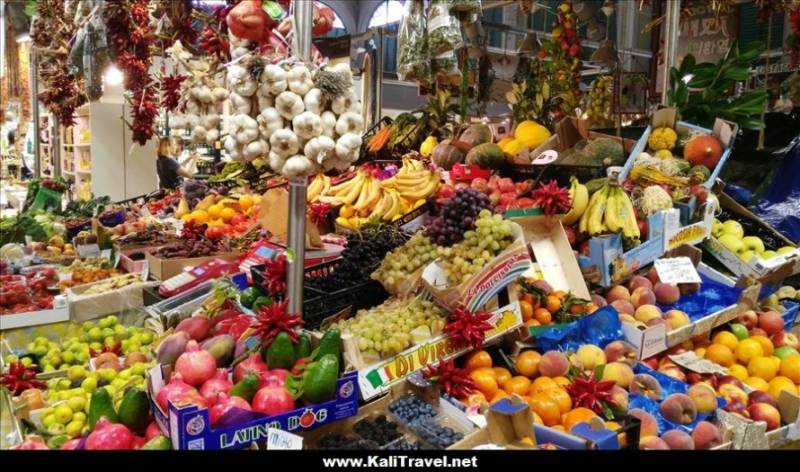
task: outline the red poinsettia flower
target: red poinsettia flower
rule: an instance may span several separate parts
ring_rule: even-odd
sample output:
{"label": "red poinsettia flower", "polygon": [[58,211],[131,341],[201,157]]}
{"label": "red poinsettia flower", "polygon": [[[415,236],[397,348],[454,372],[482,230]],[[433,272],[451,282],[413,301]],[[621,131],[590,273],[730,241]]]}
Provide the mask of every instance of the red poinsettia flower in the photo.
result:
{"label": "red poinsettia flower", "polygon": [[540,182],[539,188],[533,191],[532,197],[536,206],[542,209],[545,215],[550,216],[560,213],[568,212],[571,207],[571,201],[569,195],[568,189],[559,186],[554,179],[545,184]]}
{"label": "red poinsettia flower", "polygon": [[616,404],[612,397],[612,389],[615,384],[613,381],[598,381],[593,371],[588,374],[581,374],[573,378],[571,383],[565,387],[572,400],[574,406],[587,408],[599,414],[604,415]]}
{"label": "red poinsettia flower", "polygon": [[465,398],[475,391],[476,387],[474,382],[471,378],[467,369],[456,367],[453,360],[441,360],[438,364],[428,366],[423,370],[422,374],[424,378],[437,383],[444,392],[455,398],[461,399]]}
{"label": "red poinsettia flower", "polygon": [[493,327],[488,321],[491,317],[490,313],[485,311],[471,312],[466,309],[463,305],[459,305],[453,311],[451,315],[451,320],[448,324],[444,326],[444,332],[447,334],[450,341],[456,348],[465,348],[470,347],[477,349],[481,347],[485,338],[485,333]]}
{"label": "red poinsettia flower", "polygon": [[29,389],[35,388],[42,389],[46,389],[47,385],[35,378],[36,374],[34,369],[26,367],[20,360],[9,365],[8,373],[0,375],[0,384],[7,388],[12,394],[12,396],[16,396]]}
{"label": "red poinsettia flower", "polygon": [[292,342],[297,342],[298,337],[295,329],[303,325],[303,321],[298,313],[287,314],[288,300],[284,300],[267,306],[262,306],[252,323],[251,326],[255,331],[255,335],[261,339],[263,345],[269,345],[274,338],[281,332],[286,332],[289,336]]}

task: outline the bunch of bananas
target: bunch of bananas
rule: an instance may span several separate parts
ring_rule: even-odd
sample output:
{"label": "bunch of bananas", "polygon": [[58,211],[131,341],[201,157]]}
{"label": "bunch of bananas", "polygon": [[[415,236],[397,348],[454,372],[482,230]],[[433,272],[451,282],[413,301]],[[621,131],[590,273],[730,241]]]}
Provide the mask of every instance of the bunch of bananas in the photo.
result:
{"label": "bunch of bananas", "polygon": [[420,160],[404,158],[402,166],[394,176],[381,182],[384,187],[396,189],[402,197],[408,200],[415,200],[424,199],[436,192],[440,184],[440,178],[437,172],[430,171]]}
{"label": "bunch of bananas", "polygon": [[640,233],[632,203],[629,197],[616,182],[607,181],[602,188],[593,194],[589,200],[588,206],[579,223],[579,231],[593,236],[608,233],[622,233],[626,239],[636,239],[640,238]]}
{"label": "bunch of bananas", "polygon": [[570,225],[578,221],[585,214],[589,201],[589,193],[587,187],[580,183],[574,176],[570,178],[569,194],[571,205],[570,211],[561,218],[562,224],[566,225]]}
{"label": "bunch of bananas", "polygon": [[321,195],[326,195],[330,189],[331,185],[331,178],[323,174],[317,174],[308,185],[307,192],[307,202],[311,203],[317,201]]}

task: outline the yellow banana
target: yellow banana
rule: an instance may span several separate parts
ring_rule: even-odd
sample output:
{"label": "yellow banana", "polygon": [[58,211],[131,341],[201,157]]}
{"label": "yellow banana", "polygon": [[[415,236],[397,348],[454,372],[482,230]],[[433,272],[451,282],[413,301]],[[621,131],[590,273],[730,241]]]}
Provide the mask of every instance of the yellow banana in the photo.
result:
{"label": "yellow banana", "polygon": [[426,197],[435,192],[439,185],[439,177],[437,173],[432,173],[429,179],[425,184],[413,189],[403,190],[405,189],[399,189],[400,195],[406,199],[415,200]]}
{"label": "yellow banana", "polygon": [[607,186],[597,192],[600,193],[597,201],[593,207],[590,215],[589,216],[588,224],[587,228],[590,235],[596,235],[601,234],[606,227],[603,222],[603,218],[606,208],[609,190],[609,186]]}
{"label": "yellow banana", "polygon": [[412,185],[422,180],[425,180],[429,178],[431,172],[427,170],[423,170],[419,171],[415,171],[401,175],[396,175],[395,179],[398,185],[406,184],[410,184]]}
{"label": "yellow banana", "polygon": [[618,187],[614,186],[610,188],[603,220],[609,230],[615,233],[621,232],[623,224],[620,217],[621,203],[619,196],[620,191]]}
{"label": "yellow banana", "polygon": [[368,200],[369,195],[369,191],[371,187],[373,178],[371,175],[367,175],[367,176],[364,180],[357,199],[353,205],[354,209],[357,211],[361,210],[365,207]]}
{"label": "yellow banana", "polygon": [[401,199],[399,195],[395,189],[388,189],[387,194],[390,199],[390,204],[385,212],[383,213],[382,218],[385,221],[391,221],[394,216],[400,213],[401,207]]}
{"label": "yellow banana", "polygon": [[392,176],[391,178],[385,179],[381,181],[381,186],[384,188],[392,188],[396,186],[396,176]]}
{"label": "yellow banana", "polygon": [[308,186],[307,193],[307,202],[313,202],[319,196],[323,188],[323,174],[318,174],[311,182]]}
{"label": "yellow banana", "polygon": [[369,213],[381,197],[382,193],[380,185],[377,179],[371,176],[362,188],[362,193],[367,194],[361,206],[356,205],[354,208],[361,213],[365,214],[364,216]]}
{"label": "yellow banana", "polygon": [[352,186],[356,185],[359,179],[363,180],[364,174],[360,171],[356,172],[356,176],[344,182],[334,185],[330,186],[330,193],[334,195],[340,196],[348,193],[352,190]]}
{"label": "yellow banana", "polygon": [[570,225],[578,221],[586,211],[589,200],[588,190],[586,186],[580,183],[574,176],[571,180],[570,195],[571,207],[569,212],[561,219],[563,224]]}
{"label": "yellow banana", "polygon": [[343,203],[348,205],[353,204],[360,195],[361,190],[365,181],[365,177],[363,173],[359,173],[354,179],[355,181],[350,188],[348,193],[342,196],[338,195]]}
{"label": "yellow banana", "polygon": [[632,203],[628,195],[620,190],[621,195],[620,197],[622,209],[623,234],[626,238],[633,239],[637,239],[641,236]]}
{"label": "yellow banana", "polygon": [[375,205],[372,209],[368,217],[369,219],[376,217],[381,218],[391,204],[391,199],[388,194],[388,193],[381,190],[379,199]]}
{"label": "yellow banana", "polygon": [[592,195],[590,199],[586,210],[581,217],[579,224],[579,232],[584,233],[588,233],[588,222],[600,197],[602,189],[597,191]]}
{"label": "yellow banana", "polygon": [[321,191],[320,190],[320,195],[324,195],[328,194],[331,185],[331,181],[330,177],[323,175],[323,187]]}

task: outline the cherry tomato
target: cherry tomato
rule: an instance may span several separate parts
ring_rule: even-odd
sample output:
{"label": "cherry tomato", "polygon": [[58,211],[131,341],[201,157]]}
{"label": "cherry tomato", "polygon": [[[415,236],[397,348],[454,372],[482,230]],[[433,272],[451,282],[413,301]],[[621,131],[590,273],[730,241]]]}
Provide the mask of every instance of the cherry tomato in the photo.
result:
{"label": "cherry tomato", "polygon": [[210,240],[216,240],[220,239],[224,236],[224,232],[222,231],[221,227],[216,226],[214,227],[209,227],[205,232],[205,237]]}

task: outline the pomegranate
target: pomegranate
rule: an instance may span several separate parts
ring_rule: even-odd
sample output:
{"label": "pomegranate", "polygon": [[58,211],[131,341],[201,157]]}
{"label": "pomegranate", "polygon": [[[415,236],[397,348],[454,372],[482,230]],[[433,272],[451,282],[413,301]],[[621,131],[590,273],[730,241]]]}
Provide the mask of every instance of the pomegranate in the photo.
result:
{"label": "pomegranate", "polygon": [[67,441],[63,444],[62,445],[60,449],[63,450],[74,450],[78,449],[78,445],[79,446],[82,439],[80,438],[75,438],[77,439],[72,439]]}
{"label": "pomegranate", "polygon": [[135,449],[137,450],[141,448],[147,441],[147,439],[141,436],[138,436],[134,435],[133,438],[131,445],[131,449]]}
{"label": "pomegranate", "polygon": [[259,387],[283,387],[288,379],[289,372],[283,369],[272,369],[272,370],[265,372],[261,375],[261,378]]}
{"label": "pomegranate", "polygon": [[147,427],[145,431],[145,437],[148,441],[153,438],[162,434],[160,428],[156,422],[152,421]]}
{"label": "pomegranate", "polygon": [[50,450],[45,443],[39,440],[35,439],[31,439],[29,438],[24,441],[15,448],[17,450]]}
{"label": "pomegranate", "polygon": [[248,411],[252,411],[250,406],[245,399],[235,396],[230,397],[225,393],[220,393],[216,404],[210,408],[209,413],[212,426],[215,426],[222,417],[232,408],[239,408]]}
{"label": "pomegranate", "polygon": [[176,370],[183,378],[185,382],[191,385],[196,386],[200,385],[214,376],[216,369],[216,361],[212,355],[208,352],[200,349],[199,345],[196,341],[192,340],[187,344],[186,350],[178,358],[175,365]]}
{"label": "pomegranate", "polygon": [[257,391],[252,401],[252,411],[262,413],[270,416],[287,412],[294,409],[294,399],[288,390],[284,387],[269,387],[264,387]]}
{"label": "pomegranate", "polygon": [[248,374],[252,373],[260,376],[269,369],[262,359],[260,353],[254,353],[240,363],[235,366],[233,376],[233,382],[237,383],[241,380]]}
{"label": "pomegranate", "polygon": [[97,423],[93,432],[89,434],[85,446],[87,450],[128,450],[132,449],[134,442],[134,436],[124,425],[111,423],[103,416]]}
{"label": "pomegranate", "polygon": [[156,402],[163,412],[168,412],[168,402],[172,401],[187,392],[196,391],[192,386],[184,382],[180,374],[173,374],[171,381],[159,391],[156,396]]}
{"label": "pomegranate", "polygon": [[233,386],[233,383],[228,378],[227,369],[219,368],[213,377],[205,382],[201,387],[199,391],[200,394],[210,405],[217,401],[218,394],[223,393],[228,393]]}

